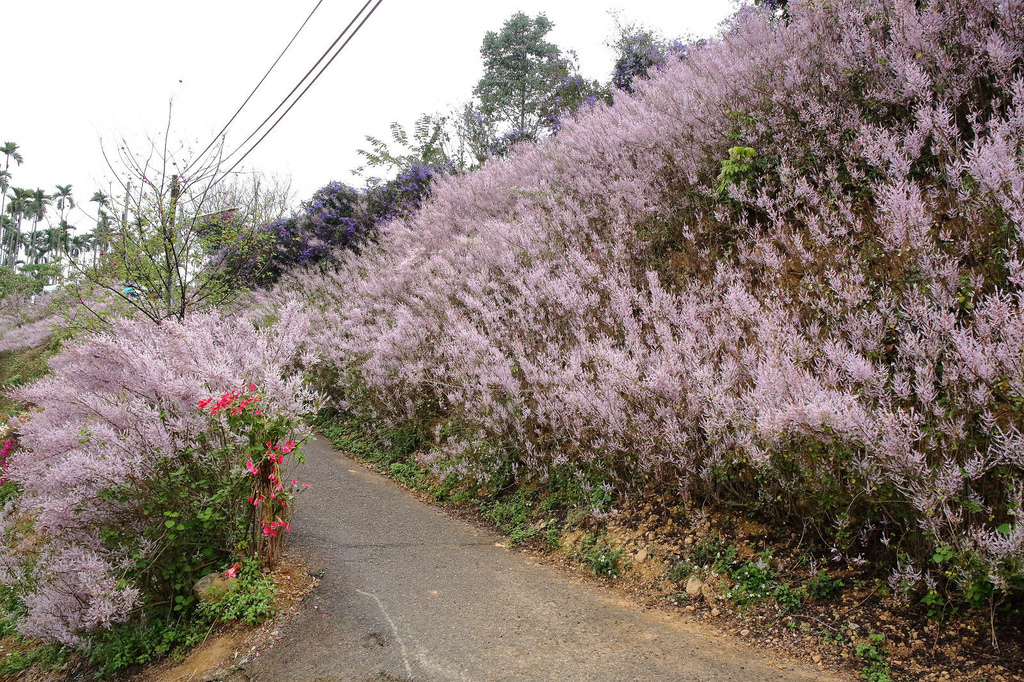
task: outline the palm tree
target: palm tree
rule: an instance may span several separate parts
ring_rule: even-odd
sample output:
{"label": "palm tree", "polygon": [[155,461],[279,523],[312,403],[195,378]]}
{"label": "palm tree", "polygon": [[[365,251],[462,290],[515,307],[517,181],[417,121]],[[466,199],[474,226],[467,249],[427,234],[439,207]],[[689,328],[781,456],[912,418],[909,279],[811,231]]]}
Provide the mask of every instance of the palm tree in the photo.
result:
{"label": "palm tree", "polygon": [[[75,230],[74,226],[69,225],[66,220],[61,219],[57,227],[51,228],[45,231],[47,236],[48,252],[51,254],[49,262],[54,263],[62,262],[63,256],[68,255],[69,261],[73,258],[70,252],[70,247],[72,239],[71,232]],[[63,265],[62,263],[61,275],[63,278]]]}
{"label": "palm tree", "polygon": [[58,227],[51,227],[42,232],[45,237],[46,248],[44,253],[49,254],[49,259],[44,259],[48,262],[52,263],[57,261],[63,254],[69,241],[67,231],[70,228],[63,219]]}
{"label": "palm tree", "polygon": [[53,263],[56,258],[60,255],[59,245],[61,241],[61,232],[59,228],[50,227],[40,231],[38,235],[38,256],[37,261],[41,261],[44,263]]}
{"label": "palm tree", "polygon": [[[42,189],[36,189],[32,194],[32,196],[27,213],[33,219],[33,226],[29,243],[34,245],[36,242],[36,235],[38,223],[45,218],[47,210],[51,202],[52,197],[48,196]],[[38,264],[38,251],[37,256],[33,262]]]}
{"label": "palm tree", "polygon": [[38,231],[33,230],[26,243],[26,259],[31,258],[32,265],[38,265],[49,251],[49,237],[45,231]]}
{"label": "palm tree", "polygon": [[93,244],[89,233],[84,235],[75,235],[69,240],[67,249],[69,256],[77,262],[80,255],[84,252],[92,250]]}
{"label": "palm tree", "polygon": [[91,238],[93,255],[93,269],[97,264],[97,254],[109,247],[111,233],[109,224],[110,218],[105,209],[109,207],[110,197],[103,192],[98,190],[91,197],[90,202],[97,203],[97,213],[96,226],[91,234]]}
{"label": "palm tree", "polygon": [[19,257],[22,248],[26,243],[26,236],[18,231],[13,231],[11,241],[8,245],[11,254],[8,256],[9,266],[13,272],[17,266],[25,264],[25,260]]}
{"label": "palm tree", "polygon": [[0,216],[4,212],[6,196],[6,190],[10,180],[9,167],[12,158],[20,166],[23,162],[23,158],[18,151],[18,145],[13,142],[6,142],[0,148],[0,153],[5,154],[5,166],[3,171],[5,179],[3,185],[3,193],[0,197]]}
{"label": "palm tree", "polygon": [[29,202],[34,193],[30,190],[21,188],[13,188],[10,202],[7,206],[7,212],[16,219],[16,225],[6,246],[6,257],[7,265],[14,271],[18,252],[22,243],[21,226],[22,219],[27,211]]}
{"label": "palm tree", "polygon": [[105,214],[105,208],[109,206],[109,198],[103,191],[95,191],[90,200],[90,202],[98,204],[97,211],[97,224],[102,223],[102,218]]}
{"label": "palm tree", "polygon": [[75,207],[75,202],[72,193],[72,185],[62,186],[56,184],[56,192],[50,197],[56,201],[56,205],[60,213],[60,220],[63,221],[65,216],[64,214],[65,210],[69,210]]}
{"label": "palm tree", "polygon": [[6,250],[6,246],[13,237],[15,222],[13,218],[6,215],[0,214],[0,243],[0,267],[4,267],[7,265]]}
{"label": "palm tree", "polygon": [[111,239],[113,235],[110,225],[109,217],[105,213],[102,217],[102,221],[98,223],[94,230],[88,234],[89,244],[89,250],[91,250],[93,255],[93,268],[97,268],[97,257],[105,255],[106,250],[109,248]]}
{"label": "palm tree", "polygon": [[[0,227],[3,227],[0,231],[0,265],[4,264],[2,259],[3,251],[3,246],[9,241],[14,224],[13,221],[5,216],[3,210],[0,210]],[[6,171],[0,169],[0,204],[6,203],[7,193],[10,188],[10,174]]]}

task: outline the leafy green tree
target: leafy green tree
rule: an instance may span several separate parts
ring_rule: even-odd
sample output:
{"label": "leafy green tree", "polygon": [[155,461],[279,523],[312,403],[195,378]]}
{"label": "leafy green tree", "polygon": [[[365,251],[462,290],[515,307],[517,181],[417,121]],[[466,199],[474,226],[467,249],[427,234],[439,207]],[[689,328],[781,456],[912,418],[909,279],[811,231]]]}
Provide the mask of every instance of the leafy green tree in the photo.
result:
{"label": "leafy green tree", "polygon": [[43,283],[33,277],[27,275],[15,273],[7,270],[0,269],[0,301],[10,295],[31,295],[42,291]]}
{"label": "leafy green tree", "polygon": [[471,101],[456,108],[450,118],[452,129],[452,154],[459,167],[469,170],[482,165],[490,155],[496,135],[495,122],[485,116],[480,106]]}
{"label": "leafy green tree", "polygon": [[49,284],[59,279],[62,274],[62,268],[58,265],[50,263],[32,263],[24,266],[21,270],[20,274],[33,278],[42,286]]}
{"label": "leafy green tree", "polygon": [[[447,147],[451,139],[446,127],[448,119],[445,115],[423,114],[415,122],[411,136],[399,122],[392,122],[390,126],[392,143],[367,135],[365,139],[370,146],[369,150],[360,149],[356,151],[366,160],[365,165],[355,170],[359,174],[368,167],[375,168],[383,168],[387,171],[407,168],[415,164],[432,165],[452,164],[453,161]],[[392,149],[391,143],[400,148]]]}
{"label": "leafy green tree", "polygon": [[[118,182],[123,193],[95,194],[92,200],[98,204],[98,229],[103,223],[108,206],[116,217],[104,256],[93,269],[71,260],[76,273],[69,291],[80,301],[104,299],[113,304],[106,314],[97,308],[92,310],[101,321],[114,314],[139,314],[157,323],[171,319],[183,320],[189,312],[223,304],[247,289],[253,279],[262,274],[254,263],[263,263],[269,249],[255,220],[270,208],[262,192],[255,191],[251,194],[224,190],[231,180],[221,170],[222,150],[217,146],[208,154],[193,155],[185,145],[169,143],[171,123],[162,136],[152,136],[141,150],[122,138],[115,146],[115,156],[106,155],[112,178]],[[211,223],[226,225],[225,229],[211,229]]]}
{"label": "leafy green tree", "polygon": [[482,115],[524,135],[536,137],[551,109],[558,86],[569,76],[570,62],[562,58],[560,48],[544,39],[554,24],[542,13],[533,19],[520,11],[506,21],[500,32],[487,31],[481,49],[485,73],[474,89],[474,94],[480,99]]}

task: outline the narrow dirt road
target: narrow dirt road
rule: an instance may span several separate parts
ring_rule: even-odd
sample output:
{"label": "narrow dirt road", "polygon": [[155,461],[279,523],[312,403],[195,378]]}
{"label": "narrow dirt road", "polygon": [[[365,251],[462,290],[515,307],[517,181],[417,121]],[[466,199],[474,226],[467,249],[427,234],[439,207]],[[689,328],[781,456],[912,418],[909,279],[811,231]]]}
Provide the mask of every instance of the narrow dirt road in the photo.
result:
{"label": "narrow dirt road", "polygon": [[291,622],[278,633],[280,642],[244,666],[244,674],[230,678],[266,682],[362,682],[392,680],[558,680],[615,681],[638,680],[779,682],[797,680],[839,680],[807,664],[776,659],[668,616],[629,605],[601,586],[586,584],[520,554],[495,546],[502,539],[449,517],[331,449],[325,440],[307,446],[308,461],[297,474],[315,487],[301,498],[290,542],[308,558],[311,570],[323,570],[322,582]]}

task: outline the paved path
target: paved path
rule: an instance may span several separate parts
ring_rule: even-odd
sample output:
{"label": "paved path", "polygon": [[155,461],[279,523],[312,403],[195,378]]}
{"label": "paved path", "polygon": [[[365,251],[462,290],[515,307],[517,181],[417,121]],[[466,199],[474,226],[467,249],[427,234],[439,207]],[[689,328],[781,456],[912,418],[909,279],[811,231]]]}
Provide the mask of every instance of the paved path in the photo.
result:
{"label": "paved path", "polygon": [[680,682],[838,680],[801,663],[780,664],[745,646],[709,634],[668,615],[643,610],[625,603],[608,590],[576,581],[555,568],[539,565],[528,556],[496,547],[501,538],[454,519],[410,496],[405,490],[339,454],[322,439],[307,446],[308,461],[298,474],[315,487],[300,498],[291,543],[308,558],[311,569],[325,571],[318,589],[302,603],[301,611],[280,633],[282,640],[244,668],[252,682],[332,682],[480,680],[643,681],[671,680]]}

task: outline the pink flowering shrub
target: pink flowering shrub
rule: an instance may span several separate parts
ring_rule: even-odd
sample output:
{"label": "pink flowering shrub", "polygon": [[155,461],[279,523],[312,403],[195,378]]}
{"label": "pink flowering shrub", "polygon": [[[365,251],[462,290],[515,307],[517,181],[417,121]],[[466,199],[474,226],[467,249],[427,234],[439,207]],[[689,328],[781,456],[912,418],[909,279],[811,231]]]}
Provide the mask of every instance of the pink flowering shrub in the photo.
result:
{"label": "pink flowering shrub", "polygon": [[375,248],[342,255],[334,273],[297,272],[274,292],[278,300],[300,298],[321,312],[311,332],[325,359],[316,373],[323,389],[376,417],[436,427],[436,467],[485,480],[499,471],[543,479],[558,471],[626,494],[648,484],[677,489],[681,495],[810,525],[850,560],[902,561],[896,585],[947,578],[978,602],[1024,585],[1024,309],[1024,159],[1024,4],[1019,0],[837,0],[827,3],[790,3],[786,22],[747,8],[715,39],[636,85],[636,91],[566,124],[557,137],[465,176],[442,179],[416,216],[391,222]]}
{"label": "pink flowering shrub", "polygon": [[52,336],[54,325],[59,321],[53,311],[49,295],[39,295],[34,297],[11,296],[0,302],[0,352],[24,350],[42,345]]}
{"label": "pink flowering shrub", "polygon": [[17,587],[27,612],[18,627],[27,635],[85,647],[89,632],[124,620],[153,603],[171,600],[170,614],[190,609],[192,583],[200,576],[258,550],[252,538],[263,535],[259,520],[246,500],[255,488],[245,462],[262,461],[265,451],[291,449],[307,434],[299,418],[317,403],[295,368],[305,355],[309,318],[295,306],[284,306],[274,322],[257,327],[251,319],[222,319],[216,312],[193,316],[180,323],[117,320],[109,333],[87,336],[68,344],[50,361],[51,373],[41,381],[18,390],[14,397],[33,406],[17,426],[20,450],[10,460],[6,475],[21,488],[21,495],[0,512],[0,584]]}

